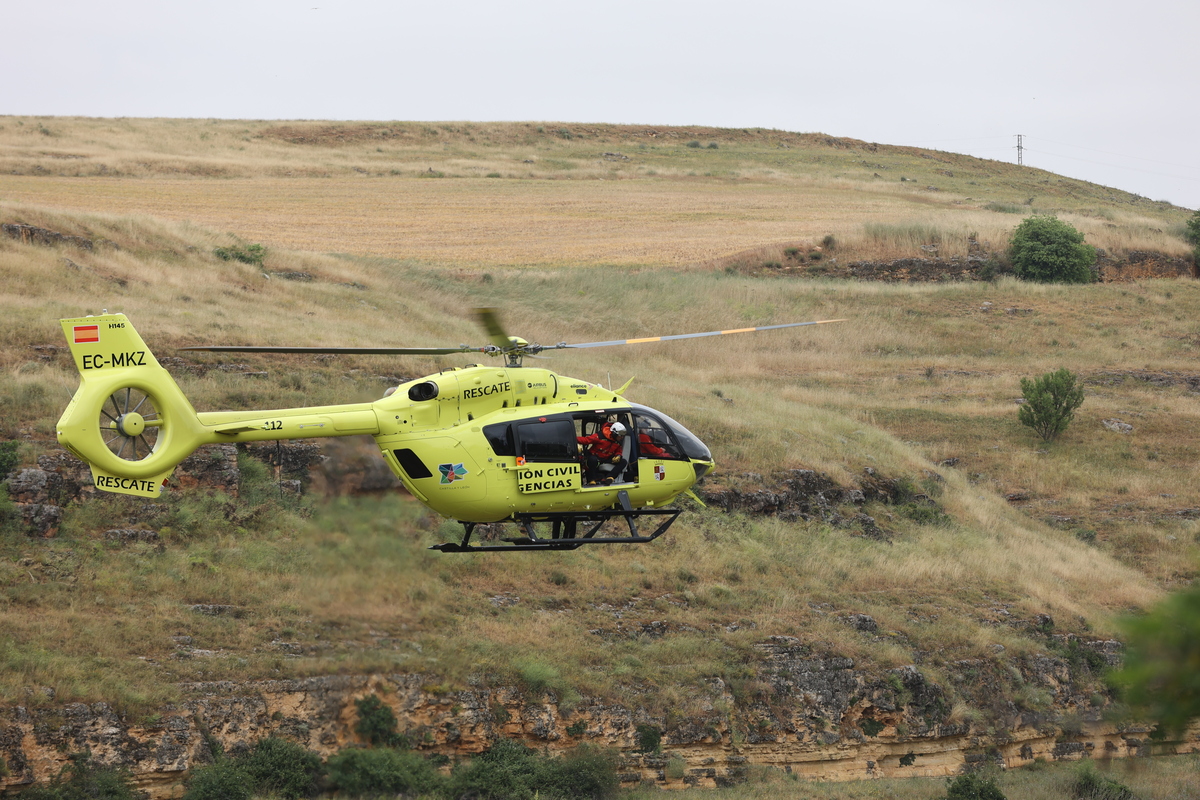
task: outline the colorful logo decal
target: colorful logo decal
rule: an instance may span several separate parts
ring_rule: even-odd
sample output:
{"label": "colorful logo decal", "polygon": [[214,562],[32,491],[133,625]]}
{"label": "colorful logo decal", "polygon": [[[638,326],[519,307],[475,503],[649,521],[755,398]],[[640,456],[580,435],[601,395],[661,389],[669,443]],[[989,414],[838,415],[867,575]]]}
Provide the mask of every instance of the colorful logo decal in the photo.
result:
{"label": "colorful logo decal", "polygon": [[465,478],[468,472],[461,462],[457,464],[442,464],[438,466],[439,471],[441,475],[440,484],[450,484],[458,480]]}
{"label": "colorful logo decal", "polygon": [[99,329],[98,325],[83,325],[79,326],[73,326],[74,344],[89,343],[95,343],[99,341]]}
{"label": "colorful logo decal", "polygon": [[666,471],[664,465],[654,465],[654,479],[657,481],[661,481],[665,479],[665,475]]}

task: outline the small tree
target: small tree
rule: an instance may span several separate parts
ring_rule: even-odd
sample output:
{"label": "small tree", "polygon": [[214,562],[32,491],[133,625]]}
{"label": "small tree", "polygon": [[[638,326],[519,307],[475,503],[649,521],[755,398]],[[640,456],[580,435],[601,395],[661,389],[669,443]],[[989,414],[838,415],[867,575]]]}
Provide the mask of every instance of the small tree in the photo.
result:
{"label": "small tree", "polygon": [[1193,245],[1193,254],[1197,263],[1200,264],[1200,210],[1197,210],[1187,222],[1186,227],[1185,237],[1189,243]]}
{"label": "small tree", "polygon": [[1096,249],[1083,242],[1083,235],[1071,225],[1051,215],[1038,215],[1025,219],[1015,230],[1010,240],[1009,257],[1016,275],[1022,279],[1042,282],[1087,283],[1094,280],[1091,269],[1096,259]]}
{"label": "small tree", "polygon": [[1084,395],[1082,386],[1077,384],[1077,377],[1064,367],[1055,372],[1048,373],[1036,379],[1021,379],[1021,388],[1025,402],[1018,410],[1018,422],[1035,430],[1045,442],[1053,441],[1065,430],[1074,416],[1074,412],[1083,403]]}
{"label": "small tree", "polygon": [[1143,616],[1126,620],[1124,626],[1128,648],[1123,668],[1110,677],[1111,682],[1124,690],[1123,696],[1136,718],[1156,723],[1155,737],[1170,737],[1181,733],[1190,722],[1200,717],[1200,638],[1200,585],[1194,585],[1168,597]]}

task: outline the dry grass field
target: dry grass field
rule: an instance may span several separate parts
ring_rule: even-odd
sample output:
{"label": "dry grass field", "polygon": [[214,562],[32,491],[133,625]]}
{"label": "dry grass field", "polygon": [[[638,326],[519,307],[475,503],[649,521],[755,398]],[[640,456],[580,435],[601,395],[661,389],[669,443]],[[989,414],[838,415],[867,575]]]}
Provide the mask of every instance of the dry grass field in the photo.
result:
{"label": "dry grass field", "polygon": [[[104,699],[143,713],[176,693],[179,679],[267,677],[375,669],[425,671],[452,686],[493,674],[555,689],[565,698],[637,696],[651,708],[689,710],[697,683],[712,675],[744,681],[762,638],[780,633],[881,668],[914,662],[935,680],[957,659],[1010,657],[1048,646],[1023,623],[1048,613],[1060,634],[1119,636],[1119,616],[1145,608],[1196,574],[1200,545],[1195,355],[1200,342],[1200,284],[1188,279],[1082,286],[1036,286],[1012,281],[894,285],[744,275],[718,267],[724,257],[770,244],[838,239],[837,258],[919,251],[922,238],[887,240],[876,226],[931,231],[964,247],[968,232],[999,247],[1026,212],[1057,211],[1102,246],[1182,253],[1185,210],[998,162],[775,131],[659,130],[610,126],[359,124],[0,118],[0,218],[96,240],[94,249],[26,244],[0,236],[3,438],[19,440],[23,466],[53,447],[54,425],[77,381],[64,355],[37,348],[62,344],[57,319],[103,309],[125,311],[160,357],[187,343],[435,346],[481,340],[465,309],[499,305],[512,332],[541,343],[600,340],[837,317],[851,322],[817,328],[555,355],[556,371],[612,386],[637,376],[627,396],[670,413],[710,444],[720,467],[714,483],[754,488],[782,469],[813,468],[848,486],[872,469],[935,499],[945,516],[921,516],[875,502],[865,509],[890,535],[881,542],[856,529],[692,509],[664,539],[635,550],[599,550],[513,560],[432,554],[422,548],[455,532],[404,497],[282,500],[266,471],[248,459],[242,498],[175,492],[156,523],[166,547],[120,549],[99,538],[103,529],[127,526],[139,501],[105,497],[72,507],[57,540],[29,540],[10,527],[0,538],[0,698],[35,702],[34,687],[52,687],[59,701]],[[197,409],[315,405],[377,398],[385,376],[411,378],[451,365],[450,359],[246,357],[259,379],[212,371],[179,379]],[[1015,420],[1019,381],[1064,366],[1086,381],[1087,399],[1066,435],[1048,446]],[[615,627],[614,612],[665,623],[671,636],[606,639],[588,632]],[[267,245],[263,268],[215,257],[214,248],[240,242]],[[837,621],[845,613],[871,614],[888,635],[869,638]],[[196,602],[238,605],[239,619],[202,617],[189,610]],[[180,660],[175,637],[188,635],[205,656]],[[1132,434],[1107,430],[1108,418],[1132,424]]]}
{"label": "dry grass field", "polygon": [[471,268],[547,266],[699,266],[763,245],[811,246],[833,235],[843,259],[922,255],[921,245],[940,244],[941,255],[965,255],[969,235],[1000,249],[1023,214],[1055,211],[1074,224],[1097,246],[1116,252],[1139,248],[1183,255],[1182,208],[1026,168],[954,154],[769,130],[663,129],[627,126],[568,126],[559,124],[281,123],[247,121],[54,119],[0,117],[0,172],[4,200],[64,210],[150,216],[193,223],[278,248],[384,256]]}

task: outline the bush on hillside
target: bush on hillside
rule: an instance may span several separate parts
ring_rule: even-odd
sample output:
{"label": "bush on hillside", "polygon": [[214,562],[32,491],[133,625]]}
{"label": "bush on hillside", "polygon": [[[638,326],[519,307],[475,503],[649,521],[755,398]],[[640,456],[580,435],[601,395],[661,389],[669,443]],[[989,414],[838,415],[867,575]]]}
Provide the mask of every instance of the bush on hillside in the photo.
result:
{"label": "bush on hillside", "polygon": [[1053,441],[1065,430],[1074,416],[1075,411],[1082,403],[1084,398],[1083,387],[1077,384],[1077,376],[1063,368],[1034,379],[1021,379],[1021,388],[1025,403],[1018,408],[1018,422],[1035,430],[1045,442]]}
{"label": "bush on hillside", "polygon": [[1137,720],[1154,722],[1157,727],[1151,737],[1158,738],[1179,734],[1192,721],[1200,718],[1200,672],[1194,666],[1200,662],[1200,582],[1171,595],[1143,616],[1129,619],[1124,623],[1127,651],[1123,668],[1111,677],[1111,681],[1124,690],[1122,699],[1128,702]]}
{"label": "bush on hillside", "polygon": [[5,480],[16,468],[19,463],[20,459],[18,451],[19,442],[13,440],[0,442],[0,481]]}
{"label": "bush on hillside", "polygon": [[1001,791],[993,778],[982,776],[976,773],[967,773],[948,780],[947,800],[1006,800],[1006,796]]}
{"label": "bush on hillside", "polygon": [[543,777],[542,794],[562,798],[578,798],[582,800],[599,800],[615,796],[619,787],[616,755],[611,751],[585,744],[581,744],[561,758],[550,760],[543,766]]}
{"label": "bush on hillside", "polygon": [[1082,763],[1071,785],[1071,796],[1077,800],[1132,800],[1136,797],[1132,790],[1114,779],[1100,774],[1095,765],[1090,759]]}
{"label": "bush on hillside", "polygon": [[344,750],[330,758],[327,765],[329,778],[333,788],[350,796],[405,795],[422,795],[439,794],[445,789],[446,780],[430,762],[414,752],[388,748]]}
{"label": "bush on hillside", "polygon": [[228,760],[222,760],[217,763],[193,769],[185,781],[186,790],[181,800],[251,800],[252,795],[251,786],[248,776],[232,762]]}
{"label": "bush on hillside", "polygon": [[27,800],[137,800],[145,796],[133,788],[128,775],[122,770],[107,768],[92,761],[89,751],[70,755],[70,762],[55,780],[46,786],[28,788],[21,792],[21,797]]}
{"label": "bush on hillside", "polygon": [[565,800],[601,800],[615,796],[618,786],[616,758],[611,753],[582,745],[562,758],[546,758],[518,742],[503,739],[496,742],[493,747],[466,765],[456,769],[450,778],[449,793],[451,797],[469,796],[483,800],[533,800],[538,797],[553,797]]}
{"label": "bush on hillside", "polygon": [[274,736],[257,741],[253,749],[236,759],[236,765],[248,776],[251,785],[257,793],[270,795],[288,800],[315,796],[323,770],[321,758],[316,754],[293,742]]}
{"label": "bush on hillside", "polygon": [[212,251],[215,256],[225,261],[235,260],[239,262],[253,265],[262,268],[266,254],[266,247],[260,244],[239,245],[229,247],[217,247]]}
{"label": "bush on hillside", "polygon": [[376,695],[369,695],[355,701],[359,719],[355,729],[356,733],[364,737],[371,746],[407,748],[411,745],[407,737],[398,733],[398,723],[393,711]]}
{"label": "bush on hillside", "polygon": [[1186,223],[1185,239],[1194,247],[1193,254],[1194,258],[1199,265],[1200,263],[1200,210],[1197,210],[1193,215]]}
{"label": "bush on hillside", "polygon": [[1036,215],[1026,219],[1017,227],[1010,240],[1009,257],[1018,278],[1041,282],[1088,283],[1094,280],[1092,269],[1096,259],[1096,248],[1084,243],[1082,234],[1071,225],[1050,215]]}

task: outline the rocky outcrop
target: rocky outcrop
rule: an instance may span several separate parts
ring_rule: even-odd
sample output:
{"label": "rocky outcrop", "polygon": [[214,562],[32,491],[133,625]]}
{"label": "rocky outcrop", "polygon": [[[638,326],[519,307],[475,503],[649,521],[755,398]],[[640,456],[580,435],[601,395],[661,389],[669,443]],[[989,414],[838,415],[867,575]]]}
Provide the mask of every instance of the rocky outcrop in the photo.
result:
{"label": "rocky outcrop", "polygon": [[[357,742],[355,700],[375,694],[393,710],[401,731],[422,752],[447,756],[451,762],[482,752],[501,737],[520,740],[540,751],[563,752],[585,741],[621,752],[621,780],[626,783],[652,782],[665,786],[719,786],[740,782],[751,765],[766,765],[813,780],[856,780],[880,777],[953,775],[984,759],[1008,767],[1049,760],[1140,755],[1148,749],[1147,727],[1118,728],[1080,695],[1088,671],[1068,658],[1032,656],[1006,663],[977,660],[953,665],[948,674],[981,695],[1010,696],[1014,680],[1053,699],[1041,712],[1013,707],[980,726],[953,716],[945,688],[930,680],[916,664],[873,673],[846,657],[817,651],[791,637],[771,636],[756,646],[761,660],[753,677],[737,686],[715,677],[696,690],[693,713],[665,715],[591,698],[575,699],[568,708],[552,692],[530,692],[475,677],[467,688],[446,690],[435,676],[416,674],[317,677],[298,680],[199,683],[180,687],[185,699],[147,720],[128,720],[104,703],[0,708],[0,752],[9,773],[0,779],[0,789],[17,788],[55,776],[72,753],[88,750],[98,763],[126,768],[153,799],[179,797],[187,770],[211,762],[213,742],[235,755],[267,736],[282,736],[326,757]],[[1178,752],[1200,752],[1200,729],[1194,729],[1173,747]],[[1103,642],[1079,645],[1100,653],[1109,646]]]}
{"label": "rocky outcrop", "polygon": [[[837,257],[813,260],[803,254],[774,260],[734,258],[734,268],[753,275],[838,278],[895,283],[904,283],[993,280],[998,275],[1013,273],[1003,254],[974,251],[965,256],[940,257],[935,254],[925,257],[911,257],[886,261],[858,260],[841,262]],[[1097,259],[1092,269],[1097,280],[1107,283],[1159,278],[1198,277],[1197,266],[1191,258],[1146,251],[1135,251],[1119,254],[1098,250]]]}
{"label": "rocky outcrop", "polygon": [[[318,442],[308,440],[266,443],[205,445],[181,462],[169,480],[168,487],[185,488],[204,487],[237,498],[242,474],[238,464],[239,446],[246,454],[272,467],[281,490],[302,493],[314,484],[325,494],[353,494],[396,489],[401,486],[379,455],[374,444],[332,439]],[[8,492],[29,537],[46,538],[55,536],[62,519],[63,508],[71,502],[92,496],[97,491],[87,465],[66,451],[58,450],[39,456],[37,467],[17,470],[7,478]],[[149,502],[141,507],[149,517],[158,506]],[[331,448],[335,453],[335,459],[325,454]]]}
{"label": "rocky outcrop", "polygon": [[1094,268],[1102,282],[1117,282],[1132,281],[1153,278],[1197,277],[1197,265],[1190,258],[1168,256],[1162,253],[1143,251],[1130,251],[1119,257],[1101,249],[1097,253],[1097,260]]}
{"label": "rocky outcrop", "polygon": [[0,224],[0,232],[25,244],[33,244],[47,246],[51,245],[68,244],[89,251],[93,250],[94,244],[92,240],[85,237],[66,234],[26,224],[12,223]]}
{"label": "rocky outcrop", "polygon": [[[940,514],[940,509],[928,496],[915,493],[907,482],[882,476],[872,468],[867,468],[860,477],[857,485],[842,486],[826,475],[805,469],[784,470],[766,476],[756,473],[746,473],[705,486],[698,491],[705,503],[726,510],[751,514],[776,516],[786,520],[822,521],[835,527],[850,529],[870,538],[889,540],[892,534],[878,525],[876,519],[861,510],[868,502],[879,502],[890,505],[912,503]],[[942,479],[931,471],[927,476],[935,480]]]}

